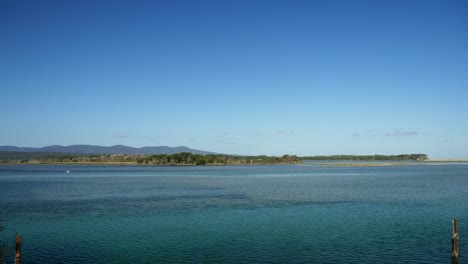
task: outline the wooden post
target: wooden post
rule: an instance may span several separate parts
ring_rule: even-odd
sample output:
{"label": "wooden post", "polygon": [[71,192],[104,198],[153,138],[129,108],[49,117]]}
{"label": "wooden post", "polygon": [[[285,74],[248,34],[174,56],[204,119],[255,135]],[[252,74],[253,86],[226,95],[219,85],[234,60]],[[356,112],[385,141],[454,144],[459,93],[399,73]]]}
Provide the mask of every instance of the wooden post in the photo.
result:
{"label": "wooden post", "polygon": [[452,241],[452,262],[454,263],[458,263],[458,258],[459,254],[458,247],[458,239],[459,237],[457,229],[457,220],[455,219],[452,220],[453,227],[452,234],[453,232]]}
{"label": "wooden post", "polygon": [[15,264],[21,264],[21,251],[22,237],[18,235],[17,237],[16,235],[16,249],[15,260]]}

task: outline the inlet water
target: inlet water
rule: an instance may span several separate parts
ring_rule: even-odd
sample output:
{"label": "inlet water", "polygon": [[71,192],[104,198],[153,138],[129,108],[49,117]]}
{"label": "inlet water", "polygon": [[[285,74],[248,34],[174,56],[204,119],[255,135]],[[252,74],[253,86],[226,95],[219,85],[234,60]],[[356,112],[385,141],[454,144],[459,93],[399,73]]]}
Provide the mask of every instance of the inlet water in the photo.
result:
{"label": "inlet water", "polygon": [[468,251],[468,165],[455,163],[438,165],[380,166],[359,167],[351,166],[312,166],[290,165],[257,166],[137,167],[120,166],[10,165],[0,166],[0,221],[6,228],[2,238],[9,241],[9,255],[15,232],[23,236],[23,263],[352,263],[450,263],[451,245],[451,220],[456,217],[459,223],[460,243],[460,263],[466,262]]}

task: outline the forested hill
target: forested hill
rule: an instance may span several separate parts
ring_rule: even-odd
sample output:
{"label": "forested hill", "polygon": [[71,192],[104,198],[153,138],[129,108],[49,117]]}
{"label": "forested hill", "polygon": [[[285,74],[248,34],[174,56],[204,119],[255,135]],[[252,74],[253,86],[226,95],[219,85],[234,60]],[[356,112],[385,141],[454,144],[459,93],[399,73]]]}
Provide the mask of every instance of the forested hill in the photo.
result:
{"label": "forested hill", "polygon": [[399,155],[342,155],[320,156],[309,156],[301,157],[301,160],[347,160],[370,161],[421,161],[429,159],[427,154],[401,154]]}

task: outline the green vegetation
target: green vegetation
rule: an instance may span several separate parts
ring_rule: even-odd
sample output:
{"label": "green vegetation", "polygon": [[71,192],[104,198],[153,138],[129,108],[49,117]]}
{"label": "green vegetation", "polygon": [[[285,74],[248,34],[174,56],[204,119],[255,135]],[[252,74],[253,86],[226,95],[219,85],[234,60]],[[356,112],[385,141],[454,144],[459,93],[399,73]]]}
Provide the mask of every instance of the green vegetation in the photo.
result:
{"label": "green vegetation", "polygon": [[0,160],[0,164],[48,164],[65,163],[88,164],[110,164],[133,165],[237,165],[260,164],[292,164],[299,163],[300,159],[294,155],[285,155],[281,157],[261,156],[240,156],[216,154],[203,155],[199,154],[194,154],[187,152],[182,152],[176,154],[140,155],[120,154],[98,155],[72,155],[56,156],[38,157],[27,159],[8,159]]}
{"label": "green vegetation", "polygon": [[298,163],[300,159],[296,156],[285,155],[281,157],[255,156],[243,156],[221,155],[212,154],[208,155],[193,154],[186,152],[169,155],[162,154],[156,155],[150,155],[137,160],[137,164],[160,165],[232,165],[255,164],[285,164]]}
{"label": "green vegetation", "polygon": [[427,160],[428,156],[425,154],[402,154],[398,155],[343,155],[321,156],[309,156],[299,158],[302,160],[337,160],[372,161],[420,161]]}
{"label": "green vegetation", "polygon": [[272,164],[296,164],[306,160],[329,160],[366,161],[420,161],[429,159],[426,154],[377,155],[343,155],[321,156],[312,156],[298,157],[294,155],[285,155],[280,157],[270,156],[243,156],[216,154],[203,155],[186,152],[180,152],[182,153],[170,154],[145,155],[131,154],[84,155],[74,155],[70,154],[45,156],[36,155],[28,157],[24,156],[21,160],[16,157],[12,158],[0,157],[0,164],[49,164],[64,163],[87,164],[105,164],[128,165],[227,165]]}

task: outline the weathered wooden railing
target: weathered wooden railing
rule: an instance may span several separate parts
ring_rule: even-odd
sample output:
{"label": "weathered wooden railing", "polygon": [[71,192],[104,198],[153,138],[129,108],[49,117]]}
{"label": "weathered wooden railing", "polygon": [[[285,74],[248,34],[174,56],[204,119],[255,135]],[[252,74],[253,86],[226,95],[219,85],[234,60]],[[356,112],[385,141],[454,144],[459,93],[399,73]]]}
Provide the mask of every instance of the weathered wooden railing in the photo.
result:
{"label": "weathered wooden railing", "polygon": [[22,237],[18,235],[16,237],[16,247],[15,260],[15,264],[21,264],[21,253]]}
{"label": "weathered wooden railing", "polygon": [[452,259],[452,263],[458,263],[459,251],[458,242],[459,234],[458,236],[457,223],[457,219],[453,219],[452,222]]}
{"label": "weathered wooden railing", "polygon": [[[15,247],[16,247],[15,259],[14,263],[17,264],[21,264],[21,253],[22,237],[18,235],[16,235]],[[5,243],[3,246],[4,251],[2,252],[0,252],[0,264],[5,264],[10,263],[6,260],[8,260],[5,248]]]}

